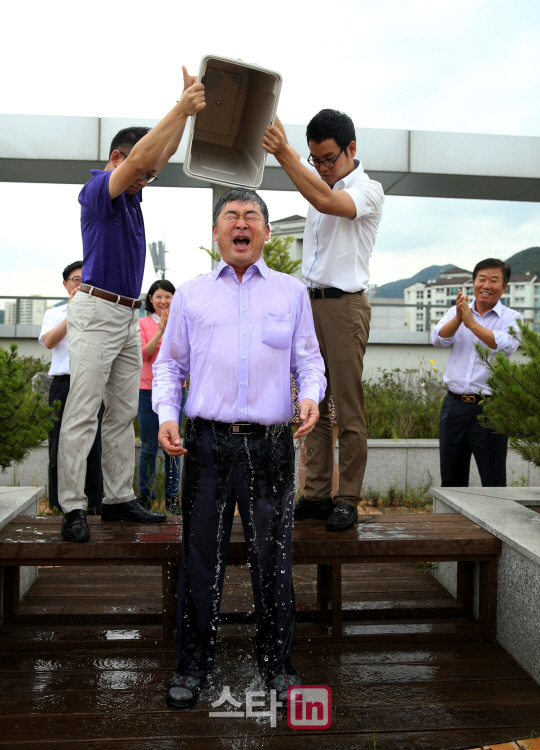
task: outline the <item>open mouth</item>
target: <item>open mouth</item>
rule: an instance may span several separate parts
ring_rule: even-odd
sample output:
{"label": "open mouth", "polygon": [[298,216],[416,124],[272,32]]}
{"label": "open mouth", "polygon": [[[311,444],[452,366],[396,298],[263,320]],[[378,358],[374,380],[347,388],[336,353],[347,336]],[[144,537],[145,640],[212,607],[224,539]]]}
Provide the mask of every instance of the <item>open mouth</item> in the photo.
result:
{"label": "open mouth", "polygon": [[248,247],[250,243],[250,239],[247,237],[243,237],[239,236],[241,237],[236,237],[233,241],[234,246],[238,249],[244,249]]}

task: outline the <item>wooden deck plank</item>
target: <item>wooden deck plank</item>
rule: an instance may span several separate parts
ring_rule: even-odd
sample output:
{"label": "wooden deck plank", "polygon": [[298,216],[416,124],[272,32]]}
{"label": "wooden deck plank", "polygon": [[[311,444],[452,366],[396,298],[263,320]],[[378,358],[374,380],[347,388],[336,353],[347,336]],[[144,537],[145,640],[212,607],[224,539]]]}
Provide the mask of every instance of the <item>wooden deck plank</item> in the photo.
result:
{"label": "wooden deck plank", "polygon": [[[540,731],[539,705],[491,706],[471,704],[446,706],[440,705],[400,706],[399,711],[391,712],[387,706],[337,708],[333,713],[333,725],[323,733],[328,746],[331,736],[358,732],[364,735],[383,733],[439,731],[488,730],[499,729],[499,735],[505,730],[512,729],[512,736],[522,736],[529,727]],[[237,742],[245,737],[265,735],[295,737],[298,730],[289,728],[285,716],[281,715],[276,728],[265,727],[261,721],[249,721],[243,718],[214,718],[201,721],[201,713],[186,711],[180,716],[174,711],[155,712],[149,709],[146,713],[130,714],[127,722],[122,715],[102,714],[88,716],[82,727],[88,741],[136,738],[140,739],[227,737],[236,736]],[[49,741],[62,740],[81,731],[81,717],[65,715],[0,718],[0,735],[3,743],[34,742],[45,738]]]}

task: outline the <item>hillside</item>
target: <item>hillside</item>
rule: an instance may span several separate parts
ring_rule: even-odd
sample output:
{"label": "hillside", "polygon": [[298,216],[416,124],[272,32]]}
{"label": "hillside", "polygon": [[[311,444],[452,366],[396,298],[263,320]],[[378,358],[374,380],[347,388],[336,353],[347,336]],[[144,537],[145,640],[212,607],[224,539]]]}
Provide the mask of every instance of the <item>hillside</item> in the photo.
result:
{"label": "hillside", "polygon": [[531,247],[515,254],[506,260],[510,265],[512,270],[512,274],[517,274],[529,272],[533,274],[540,274],[540,247]]}
{"label": "hillside", "polygon": [[441,265],[433,265],[423,269],[413,276],[409,278],[387,283],[377,287],[376,294],[376,298],[403,298],[404,294],[404,289],[408,286],[418,281],[427,282],[430,280],[435,280],[439,278],[441,271],[451,268],[453,264]]}

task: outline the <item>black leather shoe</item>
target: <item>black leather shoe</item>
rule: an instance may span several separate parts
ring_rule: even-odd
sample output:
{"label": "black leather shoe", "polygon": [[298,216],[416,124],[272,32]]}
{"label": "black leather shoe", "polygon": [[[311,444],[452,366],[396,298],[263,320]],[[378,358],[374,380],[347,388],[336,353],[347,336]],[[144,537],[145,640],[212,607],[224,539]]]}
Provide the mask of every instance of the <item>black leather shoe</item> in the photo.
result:
{"label": "black leather shoe", "polygon": [[307,501],[303,494],[294,506],[293,514],[294,520],[312,519],[321,520],[327,520],[334,509],[334,504],[331,498],[320,501]]}
{"label": "black leather shoe", "polygon": [[136,499],[139,504],[144,508],[148,510],[152,510],[152,502],[150,498],[146,496],[140,496],[136,498]]}
{"label": "black leather shoe", "polygon": [[182,511],[177,496],[173,497],[174,496],[165,496],[165,508],[168,513],[172,515],[182,515]]}
{"label": "black leather shoe", "polygon": [[357,508],[349,505],[343,501],[337,501],[332,512],[328,519],[326,530],[329,531],[344,531],[352,527],[358,520],[358,512]]}
{"label": "black leather shoe", "polygon": [[89,530],[86,519],[86,512],[81,509],[77,509],[64,514],[61,530],[63,539],[68,542],[77,542],[81,543],[88,542],[90,538]]}
{"label": "black leather shoe", "polygon": [[160,523],[166,520],[167,516],[163,514],[154,512],[143,508],[137,500],[115,504],[103,504],[101,517],[102,521],[109,522],[115,522],[123,520],[140,523]]}
{"label": "black leather shoe", "polygon": [[166,697],[166,702],[169,707],[179,710],[184,710],[193,706],[197,701],[202,679],[191,675],[183,675],[176,673],[170,681]]}
{"label": "black leather shoe", "polygon": [[[283,672],[268,680],[267,683],[267,688],[276,690],[278,700],[286,703],[288,688],[297,685],[301,685],[302,683],[299,677],[296,673],[289,673]],[[285,704],[284,708],[286,708]]]}

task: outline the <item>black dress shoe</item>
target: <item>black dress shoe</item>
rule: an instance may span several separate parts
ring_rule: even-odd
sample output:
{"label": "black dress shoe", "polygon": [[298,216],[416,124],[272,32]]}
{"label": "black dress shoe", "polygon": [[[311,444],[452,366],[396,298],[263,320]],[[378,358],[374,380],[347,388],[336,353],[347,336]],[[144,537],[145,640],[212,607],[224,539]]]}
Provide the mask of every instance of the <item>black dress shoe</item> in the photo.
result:
{"label": "black dress shoe", "polygon": [[150,498],[146,496],[140,496],[136,498],[136,499],[139,504],[144,508],[148,510],[152,510],[152,502]]}
{"label": "black dress shoe", "polygon": [[90,541],[90,534],[86,519],[86,512],[81,509],[76,509],[64,514],[61,530],[63,539],[68,542],[77,542],[81,543]]}
{"label": "black dress shoe", "polygon": [[322,520],[327,520],[334,509],[334,504],[331,498],[320,501],[307,501],[303,494],[294,506],[293,516],[295,520],[311,519]]}
{"label": "black dress shoe", "polygon": [[182,511],[177,496],[165,496],[165,508],[168,513],[172,515],[182,515]]}
{"label": "black dress shoe", "polygon": [[103,504],[101,517],[102,521],[109,522],[115,522],[123,520],[140,523],[160,523],[166,520],[167,516],[164,514],[154,512],[143,508],[137,500],[115,504]]}
{"label": "black dress shoe", "polygon": [[289,673],[283,672],[268,680],[267,683],[267,688],[276,690],[278,700],[286,703],[288,688],[297,685],[301,685],[302,683],[299,677],[296,673]]}
{"label": "black dress shoe", "polygon": [[197,702],[202,679],[191,675],[183,675],[176,673],[170,681],[166,697],[166,702],[169,707],[179,710],[184,710],[189,708]]}
{"label": "black dress shoe", "polygon": [[334,509],[328,519],[326,530],[329,531],[344,531],[353,527],[354,523],[358,521],[358,512],[357,508],[349,505],[343,501],[339,501],[335,504]]}

